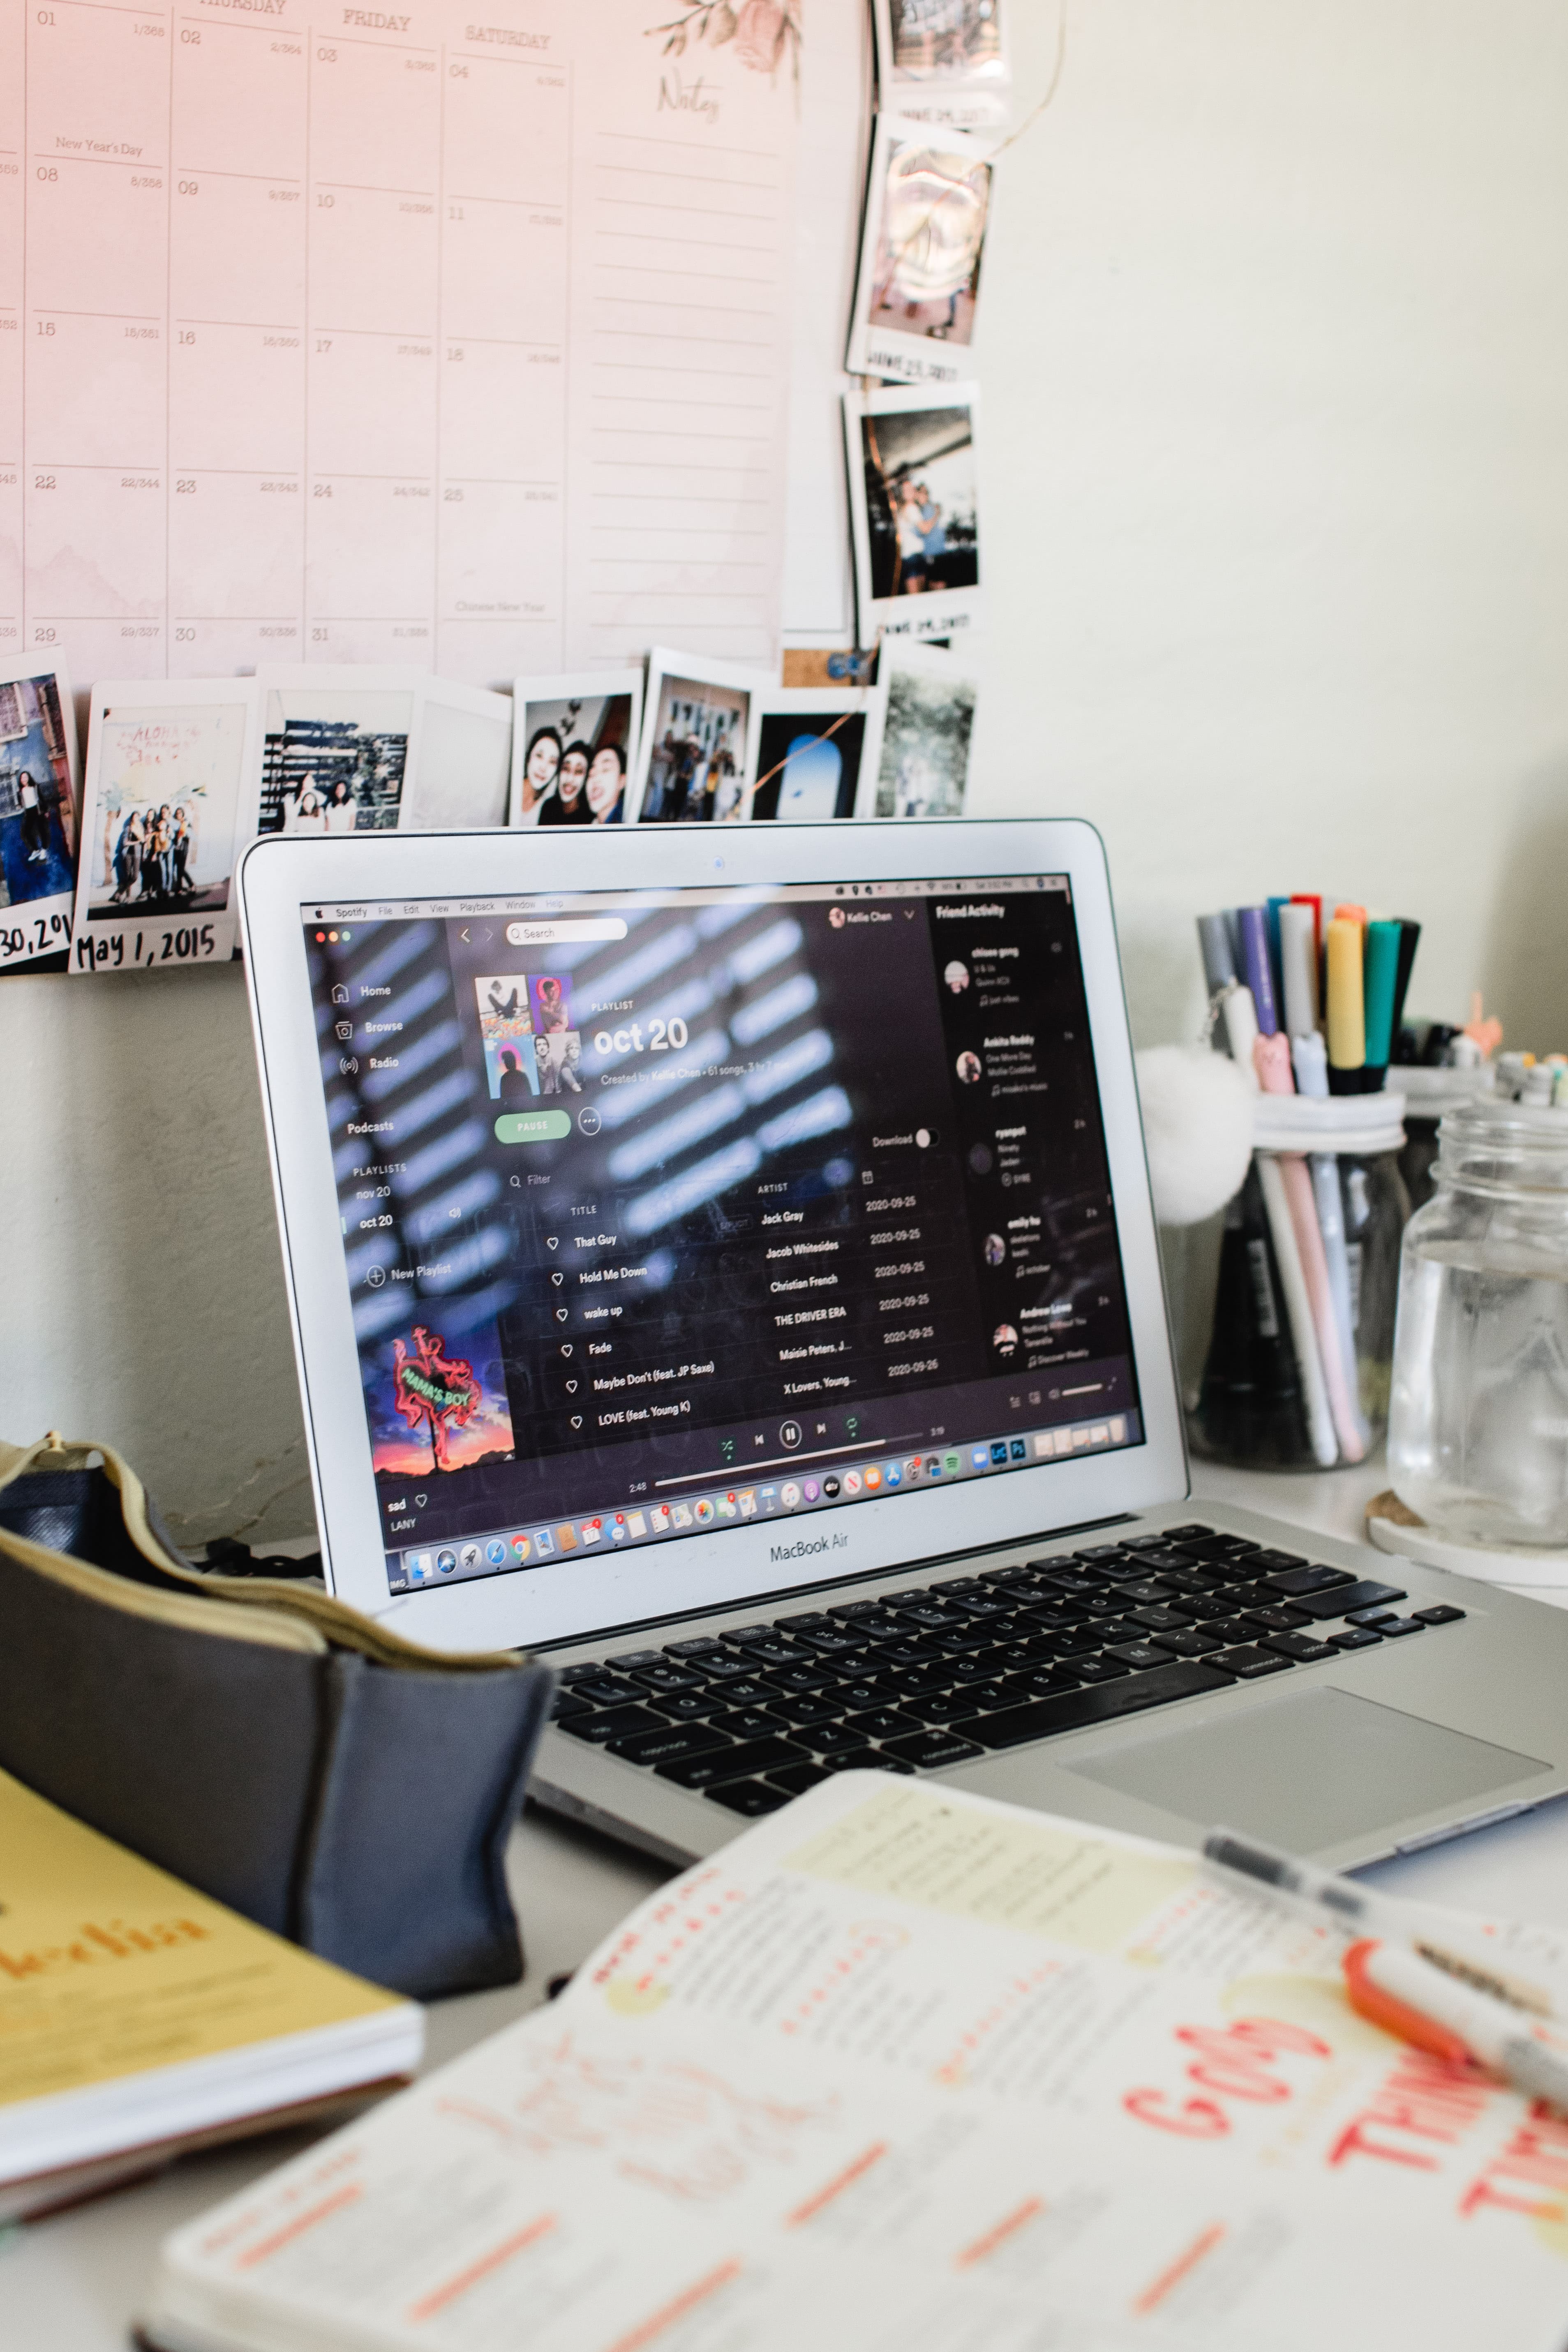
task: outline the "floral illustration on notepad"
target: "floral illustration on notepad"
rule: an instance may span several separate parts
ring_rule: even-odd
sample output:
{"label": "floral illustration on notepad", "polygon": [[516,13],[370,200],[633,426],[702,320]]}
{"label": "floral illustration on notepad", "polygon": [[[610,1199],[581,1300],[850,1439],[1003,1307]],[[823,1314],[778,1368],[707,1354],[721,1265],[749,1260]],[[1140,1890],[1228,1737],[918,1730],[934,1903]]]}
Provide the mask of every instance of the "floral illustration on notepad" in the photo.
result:
{"label": "floral illustration on notepad", "polygon": [[647,28],[647,37],[664,36],[662,55],[680,57],[690,43],[705,41],[714,48],[732,44],[736,57],[749,69],[775,76],[787,56],[794,76],[798,79],[800,48],[802,41],[801,0],[742,0],[738,8],[729,0],[700,0],[675,17]]}

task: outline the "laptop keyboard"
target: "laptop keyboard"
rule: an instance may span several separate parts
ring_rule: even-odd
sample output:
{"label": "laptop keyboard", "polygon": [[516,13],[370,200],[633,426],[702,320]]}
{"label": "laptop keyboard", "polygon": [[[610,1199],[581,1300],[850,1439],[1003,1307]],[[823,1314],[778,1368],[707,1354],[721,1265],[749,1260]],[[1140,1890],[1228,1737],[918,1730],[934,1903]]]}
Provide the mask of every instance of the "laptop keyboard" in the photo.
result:
{"label": "laptop keyboard", "polygon": [[1196,1696],[1311,1665],[1462,1620],[1465,1612],[1445,1605],[1398,1615],[1403,1590],[1194,1524],[829,1607],[563,1667],[552,1717],[560,1729],[747,1817],[765,1814],[842,1769],[928,1772]]}

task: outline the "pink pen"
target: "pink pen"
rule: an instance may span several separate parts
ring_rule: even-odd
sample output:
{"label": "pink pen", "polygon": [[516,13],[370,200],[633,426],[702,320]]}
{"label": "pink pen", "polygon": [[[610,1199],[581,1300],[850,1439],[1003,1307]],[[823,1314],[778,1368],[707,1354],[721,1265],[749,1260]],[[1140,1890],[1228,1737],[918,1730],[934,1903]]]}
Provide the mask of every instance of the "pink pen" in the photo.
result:
{"label": "pink pen", "polygon": [[[1364,1458],[1365,1447],[1353,1402],[1347,1388],[1327,1264],[1309,1171],[1301,1153],[1279,1153],[1278,1157],[1310,1300],[1333,1423],[1344,1460],[1354,1463]],[[1259,1036],[1254,1045],[1254,1060],[1262,1091],[1275,1096],[1295,1093],[1289,1038],[1281,1032],[1270,1036]]]}

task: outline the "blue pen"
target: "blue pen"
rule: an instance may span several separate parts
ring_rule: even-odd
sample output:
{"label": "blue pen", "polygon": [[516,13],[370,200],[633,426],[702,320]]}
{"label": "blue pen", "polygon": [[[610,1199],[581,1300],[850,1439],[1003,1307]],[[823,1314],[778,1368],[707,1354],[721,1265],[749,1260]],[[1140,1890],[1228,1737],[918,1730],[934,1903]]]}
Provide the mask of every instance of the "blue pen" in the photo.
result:
{"label": "blue pen", "polygon": [[1291,902],[1288,897],[1268,897],[1266,904],[1271,970],[1276,1003],[1282,1009],[1285,1002],[1283,974],[1280,908]]}
{"label": "blue pen", "polygon": [[1267,1036],[1278,1034],[1279,1024],[1269,950],[1267,910],[1262,907],[1245,907],[1237,910],[1242,952],[1241,970],[1253,996],[1259,1033]]}

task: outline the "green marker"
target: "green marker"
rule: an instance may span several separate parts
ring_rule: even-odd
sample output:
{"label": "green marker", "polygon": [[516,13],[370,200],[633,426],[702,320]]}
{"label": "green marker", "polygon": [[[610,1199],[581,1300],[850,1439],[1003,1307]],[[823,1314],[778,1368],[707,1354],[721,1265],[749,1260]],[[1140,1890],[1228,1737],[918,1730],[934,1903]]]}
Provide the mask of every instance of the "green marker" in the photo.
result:
{"label": "green marker", "polygon": [[1386,1069],[1392,1050],[1394,1002],[1403,935],[1401,923],[1392,920],[1374,920],[1368,923],[1365,940],[1364,992],[1365,1059],[1368,1069]]}

